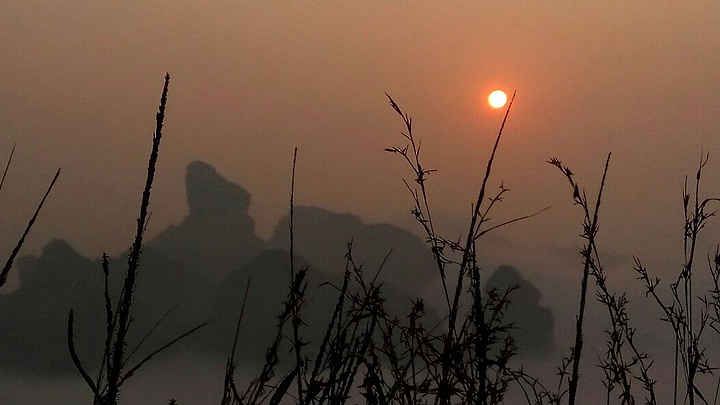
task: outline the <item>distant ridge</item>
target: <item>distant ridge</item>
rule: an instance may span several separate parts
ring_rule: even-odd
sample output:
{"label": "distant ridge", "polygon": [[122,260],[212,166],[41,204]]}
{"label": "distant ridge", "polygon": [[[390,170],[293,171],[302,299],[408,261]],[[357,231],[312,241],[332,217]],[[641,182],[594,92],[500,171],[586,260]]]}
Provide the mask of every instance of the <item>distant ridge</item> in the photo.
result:
{"label": "distant ridge", "polygon": [[[174,311],[145,344],[147,350],[171,339],[179,333],[207,320],[212,320],[211,324],[173,350],[190,350],[215,356],[225,356],[229,346],[240,309],[246,283],[251,277],[252,283],[241,334],[238,358],[250,364],[260,363],[274,333],[290,279],[289,252],[281,249],[266,250],[237,269],[215,287],[204,278],[151,247],[146,247],[143,252],[134,304],[132,335],[136,341],[168,310],[178,304]],[[14,349],[0,352],[0,364],[3,369],[32,374],[63,374],[75,372],[66,349],[67,311],[74,307],[76,322],[76,342],[80,355],[91,359],[102,353],[104,326],[103,278],[99,258],[92,260],[79,255],[66,241],[53,240],[38,257],[27,256],[21,261],[19,270],[24,279],[19,289],[0,298],[0,322],[4,333],[0,335],[0,346]],[[341,275],[319,269],[297,254],[294,262],[297,268],[309,267],[307,302],[302,318],[306,323],[302,333],[311,345],[319,342],[337,298],[337,290],[329,285],[319,286],[326,282],[341,285]],[[402,315],[408,310],[413,297],[400,291],[391,283],[383,286],[389,310]],[[126,266],[126,258],[121,256],[110,260],[112,297],[117,298]],[[436,323],[433,310],[428,307],[428,319]]]}
{"label": "distant ridge", "polygon": [[[189,214],[179,225],[172,225],[143,247],[134,302],[131,345],[135,344],[168,309],[175,307],[173,312],[144,345],[144,354],[201,322],[213,320],[211,324],[172,350],[197,352],[223,359],[229,349],[247,280],[253,278],[244,324],[240,334],[239,360],[252,363],[263,360],[262,355],[271,341],[290,279],[287,216],[279,220],[271,240],[267,243],[255,235],[253,218],[248,215],[251,197],[247,191],[225,179],[208,163],[192,162],[185,171]],[[68,310],[74,308],[77,348],[81,358],[98,359],[101,353],[105,327],[102,271],[99,258],[91,259],[82,256],[65,241],[53,240],[47,244],[39,256],[27,256],[18,261],[19,289],[0,297],[0,346],[11,350],[0,350],[0,367],[17,372],[39,374],[75,373],[67,352],[66,331]],[[426,244],[416,235],[388,224],[367,224],[353,214],[340,214],[316,207],[300,206],[295,209],[295,266],[309,268],[307,306],[302,318],[307,324],[302,333],[311,345],[319,340],[337,298],[337,290],[326,282],[339,285],[344,273],[348,241],[353,241],[353,256],[368,282],[382,266],[379,277],[387,310],[398,317],[406,316],[414,298],[430,294],[439,295],[437,276]],[[552,314],[538,305],[539,291],[510,267],[490,278],[500,283],[515,282],[521,285],[516,315],[518,323],[525,322],[524,312],[538,318],[543,325],[552,324]],[[111,291],[115,303],[127,267],[125,255],[110,259]],[[544,351],[553,343],[551,325],[549,334],[538,335],[537,343],[521,337],[519,342],[529,350]],[[426,299],[426,326],[431,328],[440,322],[434,305]]]}
{"label": "distant ridge", "polygon": [[[308,206],[295,207],[294,224],[296,251],[311,262],[336,274],[342,274],[345,268],[345,256],[347,252],[347,243],[352,241],[353,256],[357,264],[363,264],[366,274],[374,274],[382,265],[381,279],[391,282],[406,292],[417,293],[419,287],[434,279],[436,272],[429,249],[420,238],[409,232],[389,224],[366,224],[358,217],[349,213],[339,214],[320,208]],[[283,248],[288,247],[289,241],[287,229],[288,217],[284,216],[278,222],[270,242],[274,247]]]}

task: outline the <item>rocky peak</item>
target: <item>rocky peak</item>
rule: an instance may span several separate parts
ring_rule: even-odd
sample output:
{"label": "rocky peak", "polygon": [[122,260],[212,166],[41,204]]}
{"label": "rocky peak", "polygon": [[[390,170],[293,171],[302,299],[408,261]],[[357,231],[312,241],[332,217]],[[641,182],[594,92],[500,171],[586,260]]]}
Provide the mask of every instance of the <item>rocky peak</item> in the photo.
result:
{"label": "rocky peak", "polygon": [[191,216],[205,217],[210,216],[220,217],[230,215],[247,214],[250,204],[250,194],[240,186],[230,182],[216,172],[214,168],[205,162],[194,161],[187,166],[185,179],[187,200]]}

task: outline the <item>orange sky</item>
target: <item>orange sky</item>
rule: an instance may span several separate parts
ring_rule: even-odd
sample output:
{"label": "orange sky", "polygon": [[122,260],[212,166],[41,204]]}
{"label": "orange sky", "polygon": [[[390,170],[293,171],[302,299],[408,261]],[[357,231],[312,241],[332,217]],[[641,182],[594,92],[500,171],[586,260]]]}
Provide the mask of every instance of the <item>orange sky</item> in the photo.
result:
{"label": "orange sky", "polygon": [[501,146],[491,185],[513,189],[494,216],[500,221],[554,204],[554,209],[528,223],[503,230],[501,236],[535,246],[576,246],[581,220],[563,177],[544,161],[554,155],[570,166],[593,193],[607,153],[614,152],[601,221],[601,241],[609,252],[681,260],[681,192],[685,174],[693,175],[702,148],[711,154],[705,191],[720,195],[720,4],[714,1],[538,2],[435,2],[141,1],[126,3],[71,0],[63,2],[21,1],[0,3],[0,159],[18,142],[18,150],[0,198],[3,226],[0,247],[8,253],[58,165],[64,172],[25,250],[34,253],[51,237],[64,238],[88,255],[123,251],[131,240],[163,75],[167,69],[172,75],[165,134],[153,198],[152,236],[186,214],[182,173],[187,162],[201,158],[250,191],[259,232],[266,236],[287,208],[292,148],[299,147],[296,202],[357,214],[369,222],[388,221],[408,227],[411,202],[401,180],[411,174],[398,158],[382,151],[385,146],[402,146],[402,123],[387,104],[386,91],[414,118],[416,136],[422,138],[425,165],[439,170],[429,179],[431,202],[453,236],[473,201],[502,112],[488,108],[484,99],[495,87],[518,92]]}

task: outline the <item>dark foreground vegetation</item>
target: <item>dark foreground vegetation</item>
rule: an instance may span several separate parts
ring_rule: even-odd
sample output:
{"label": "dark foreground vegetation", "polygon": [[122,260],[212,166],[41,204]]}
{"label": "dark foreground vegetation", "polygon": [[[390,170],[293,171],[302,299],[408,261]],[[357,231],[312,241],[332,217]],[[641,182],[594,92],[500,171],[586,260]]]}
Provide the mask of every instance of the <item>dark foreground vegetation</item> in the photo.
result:
{"label": "dark foreground vegetation", "polygon": [[[584,331],[588,302],[594,298],[604,307],[610,326],[604,336],[604,351],[597,359],[604,376],[603,383],[606,404],[670,403],[671,398],[658,398],[652,360],[635,338],[637,330],[629,316],[625,293],[609,289],[596,242],[600,220],[602,195],[611,162],[608,154],[596,197],[588,197],[570,169],[555,157],[547,162],[558,169],[570,186],[568,195],[579,208],[584,245],[577,279],[580,292],[572,345],[553,370],[541,379],[527,372],[519,363],[513,323],[506,318],[518,288],[486,288],[487,278],[478,253],[483,236],[496,229],[531,218],[544,210],[499,223],[490,222],[490,214],[509,189],[489,187],[494,160],[514,98],[513,94],[495,140],[463,238],[448,239],[437,233],[429,200],[428,176],[434,171],[424,165],[411,119],[389,95],[390,105],[404,123],[403,144],[385,149],[405,162],[413,177],[405,183],[412,202],[412,214],[424,233],[432,257],[444,303],[440,315],[429,316],[422,298],[416,298],[407,313],[395,313],[387,307],[386,288],[381,281],[382,266],[366,270],[354,258],[352,241],[348,241],[343,279],[323,287],[332,289],[336,297],[320,334],[311,334],[306,324],[311,271],[295,257],[295,150],[288,221],[289,245],[287,293],[255,378],[243,386],[235,378],[247,297],[253,295],[253,280],[248,279],[238,311],[233,342],[229,341],[224,380],[217,383],[222,392],[221,404],[329,404],[352,403],[383,404],[506,404],[509,392],[519,392],[526,404],[565,404],[586,403],[577,393],[582,382],[581,358],[586,355]],[[701,178],[709,156],[702,154],[696,174],[683,191],[685,258],[679,274],[666,288],[636,257],[634,269],[650,300],[662,311],[668,332],[674,336],[675,352],[673,382],[673,404],[717,403],[717,386],[699,383],[700,376],[715,373],[703,343],[705,334],[720,333],[720,248],[703,261],[697,251],[702,230],[714,214],[713,207],[720,199],[702,197]],[[159,353],[208,325],[203,322],[158,346],[136,363],[128,361],[148,336],[131,339],[140,343],[130,348],[135,291],[149,209],[152,185],[159,156],[170,76],[166,74],[156,124],[135,235],[128,256],[124,280],[118,297],[111,297],[109,257],[103,255],[101,266],[105,278],[104,308],[83,308],[77,310],[104,312],[104,350],[89,362],[80,358],[75,346],[75,311],[70,308],[67,323],[67,347],[75,367],[92,393],[94,405],[114,405],[120,402],[123,384]],[[693,286],[694,273],[707,264],[712,282],[709,288]],[[24,234],[2,272],[1,287],[24,238]]]}

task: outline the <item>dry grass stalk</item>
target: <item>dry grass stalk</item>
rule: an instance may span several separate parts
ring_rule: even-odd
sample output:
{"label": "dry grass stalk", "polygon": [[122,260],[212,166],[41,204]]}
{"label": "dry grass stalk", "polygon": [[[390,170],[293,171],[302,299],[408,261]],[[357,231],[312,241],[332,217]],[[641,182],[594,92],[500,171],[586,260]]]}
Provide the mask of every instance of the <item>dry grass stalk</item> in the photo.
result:
{"label": "dry grass stalk", "polygon": [[[600,359],[608,403],[617,389],[619,404],[635,404],[632,381],[641,381],[647,404],[656,405],[654,381],[649,374],[652,363],[634,342],[635,331],[628,318],[626,296],[609,291],[596,244],[600,203],[611,158],[608,154],[596,202],[591,205],[569,169],[556,159],[548,161],[562,172],[571,185],[574,202],[583,209],[583,266],[579,306],[573,346],[558,368],[558,387],[549,390],[542,382],[510,364],[517,352],[512,335],[513,326],[504,317],[516,286],[503,290],[483,290],[481,265],[477,255],[478,239],[492,230],[538,215],[541,211],[490,226],[489,213],[509,190],[501,184],[498,192],[488,197],[487,187],[497,150],[515,95],[512,96],[492,149],[464,239],[453,241],[436,234],[425,182],[431,171],[421,165],[420,144],[412,134],[412,121],[389,95],[390,106],[404,121],[408,145],[385,150],[402,156],[413,171],[416,188],[405,182],[415,204],[411,212],[425,232],[440,277],[447,311],[441,324],[426,330],[423,324],[424,304],[419,298],[403,320],[387,312],[378,276],[381,266],[370,279],[353,258],[352,242],[348,243],[345,272],[341,286],[326,283],[337,290],[338,297],[314,356],[309,356],[310,342],[303,340],[303,314],[308,292],[308,268],[295,269],[294,230],[295,176],[297,148],[294,153],[290,197],[290,264],[288,293],[278,318],[275,335],[266,352],[265,363],[256,378],[240,393],[234,381],[236,347],[249,288],[248,281],[225,374],[222,405],[276,405],[291,398],[297,404],[342,404],[361,395],[368,404],[502,404],[511,384],[518,384],[528,404],[576,404],[580,375],[580,360],[583,354],[583,329],[589,280],[592,276],[596,284],[596,299],[606,307],[612,325],[607,332],[605,357]],[[638,259],[636,268],[651,295],[662,308],[676,335],[677,354],[676,371],[683,371],[686,400],[693,405],[696,397],[708,403],[695,382],[696,374],[711,372],[698,341],[708,327],[720,332],[720,251],[708,260],[714,284],[707,296],[702,296],[698,323],[694,323],[692,274],[698,235],[714,212],[707,212],[707,205],[720,199],[699,199],[700,175],[707,160],[704,156],[697,172],[694,204],[690,206],[691,194],[685,190],[685,263],[677,281],[671,285],[672,303],[666,306],[655,291],[660,280],[650,278]],[[72,332],[73,312],[68,319],[68,341],[73,362],[95,395],[96,404],[116,404],[120,385],[154,355],[203,326],[196,327],[157,350],[123,374],[124,366],[130,356],[124,356],[130,307],[158,149],[169,76],[166,78],[136,235],[128,260],[128,271],[118,307],[113,311],[109,296],[107,256],[103,256],[107,334],[101,369],[96,382],[85,372],[75,352]],[[279,356],[287,344],[293,359],[286,364]],[[450,270],[458,271],[453,286],[448,280]]]}
{"label": "dry grass stalk", "polygon": [[[433,170],[424,169],[420,161],[420,145],[412,135],[412,121],[391,97],[390,105],[403,119],[407,132],[402,134],[408,142],[408,146],[389,148],[385,151],[400,154],[413,170],[419,189],[414,188],[405,183],[415,202],[412,212],[425,231],[439,272],[448,309],[446,332],[440,337],[425,336],[422,341],[433,346],[424,349],[427,355],[428,391],[434,394],[434,403],[445,405],[459,400],[463,403],[484,404],[500,403],[511,381],[518,379],[522,373],[517,370],[511,370],[508,365],[516,350],[509,331],[512,326],[503,322],[503,314],[510,302],[511,289],[502,293],[497,291],[483,292],[480,280],[481,272],[477,254],[477,243],[480,237],[495,229],[529,218],[543,211],[513,219],[494,226],[487,227],[490,211],[496,203],[501,202],[508,189],[501,185],[498,194],[486,199],[488,183],[499,144],[515,95],[514,93],[506,111],[487,164],[483,179],[474,205],[466,238],[462,242],[445,239],[436,234],[432,220],[425,183],[428,176]],[[460,302],[463,295],[465,277],[470,279],[469,297],[472,303],[464,322],[460,322]],[[455,266],[457,270],[454,292],[450,293],[447,281],[448,266]],[[459,260],[450,259],[451,252],[461,254]]]}
{"label": "dry grass stalk", "polygon": [[[617,294],[610,291],[606,283],[606,277],[603,270],[595,240],[598,228],[597,221],[599,209],[610,159],[608,154],[596,202],[592,212],[585,193],[574,180],[572,171],[558,160],[553,158],[549,162],[560,170],[568,180],[573,191],[573,201],[580,206],[584,213],[582,238],[586,240],[585,246],[581,252],[584,264],[581,288],[581,298],[579,314],[577,318],[575,346],[571,347],[571,355],[562,361],[565,367],[572,363],[571,373],[561,373],[560,385],[556,394],[558,400],[567,393],[569,402],[573,404],[576,399],[579,376],[579,361],[582,354],[583,337],[582,332],[588,277],[592,276],[596,283],[596,299],[607,309],[610,320],[611,330],[606,331],[607,336],[605,358],[600,358],[599,365],[605,374],[603,384],[606,388],[606,399],[609,404],[612,393],[616,387],[620,388],[619,400],[621,404],[634,404],[635,400],[632,390],[632,382],[635,378],[640,381],[645,392],[647,404],[656,404],[654,388],[655,381],[649,375],[649,370],[652,365],[646,353],[639,349],[634,339],[636,329],[631,326],[626,308],[628,303],[625,294]],[[569,378],[567,391],[560,390],[565,378]]]}
{"label": "dry grass stalk", "polygon": [[105,347],[97,379],[93,382],[77,355],[74,344],[73,309],[69,312],[67,333],[70,355],[77,370],[93,393],[95,405],[117,405],[121,386],[145,364],[159,353],[208,324],[203,323],[187,331],[149,354],[132,367],[127,367],[127,361],[157,325],[151,329],[130,354],[126,354],[128,332],[130,328],[133,299],[142,248],[143,236],[149,216],[150,196],[158,159],[168,93],[170,75],[166,73],[158,112],[156,116],[156,128],[153,134],[152,147],[148,162],[147,175],[141,201],[135,236],[128,257],[128,266],[117,306],[113,311],[109,290],[109,272],[107,255],[103,255],[102,264],[105,281],[105,292],[106,334]]}
{"label": "dry grass stalk", "polygon": [[[675,367],[673,403],[678,403],[682,394],[682,401],[694,405],[697,399],[707,404],[708,400],[697,385],[697,376],[703,374],[712,374],[714,369],[709,365],[704,348],[700,343],[702,336],[709,326],[716,329],[719,302],[718,275],[720,256],[717,250],[714,260],[708,258],[709,270],[714,282],[709,299],[706,293],[698,295],[693,286],[694,271],[696,266],[696,252],[701,232],[705,227],[709,219],[714,216],[716,211],[709,211],[709,205],[720,202],[720,198],[700,198],[700,189],[702,172],[708,160],[708,154],[702,153],[696,174],[693,194],[688,189],[686,180],[683,195],[683,204],[685,217],[684,228],[684,262],[675,282],[670,285],[671,301],[661,299],[657,291],[660,279],[651,277],[639,259],[635,257],[635,270],[646,287],[646,295],[651,297],[661,309],[665,316],[662,320],[670,325],[673,331],[675,340]],[[699,312],[695,306],[695,300],[699,300]],[[717,389],[714,404],[717,401]],[[713,310],[714,317],[710,315]]]}
{"label": "dry grass stalk", "polygon": [[[45,202],[56,182],[61,172],[61,168],[58,168],[45,193],[42,199],[38,205],[33,215],[29,221],[23,233],[7,259],[5,264],[0,272],[0,288],[7,282],[7,278],[12,267],[14,261],[21,249],[41,210]],[[1,189],[3,184],[15,150],[15,146],[14,145],[1,180],[0,181],[0,187]]]}
{"label": "dry grass stalk", "polygon": [[588,281],[592,270],[599,267],[596,259],[595,238],[597,234],[599,209],[610,159],[610,154],[608,154],[597,198],[592,212],[584,189],[581,193],[579,185],[575,182],[572,171],[555,158],[550,159],[549,163],[555,166],[565,175],[573,190],[573,201],[582,208],[584,213],[582,237],[587,241],[581,253],[583,257],[583,265],[579,311],[576,319],[575,342],[571,350],[572,367],[570,376],[568,393],[569,397],[568,402],[571,405],[575,404],[579,379],[579,369],[583,346],[583,330]]}
{"label": "dry grass stalk", "polygon": [[8,171],[11,164],[14,153],[16,148],[16,144],[13,144],[10,155],[9,154],[8,160],[1,179],[0,180],[0,190],[1,190],[5,180]]}

